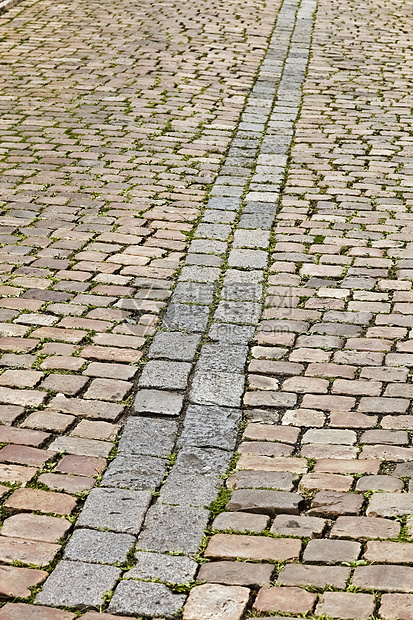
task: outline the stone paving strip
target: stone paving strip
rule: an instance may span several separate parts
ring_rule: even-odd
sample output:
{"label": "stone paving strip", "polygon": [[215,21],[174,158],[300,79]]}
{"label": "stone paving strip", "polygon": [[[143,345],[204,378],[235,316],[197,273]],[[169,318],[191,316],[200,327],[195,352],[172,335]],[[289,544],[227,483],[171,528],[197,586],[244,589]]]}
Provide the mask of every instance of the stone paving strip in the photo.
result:
{"label": "stone paving strip", "polygon": [[[138,563],[131,551],[154,492],[173,461],[170,448],[182,396],[169,398],[163,418],[143,416],[140,428],[131,424],[119,444],[119,458],[115,461],[119,432],[130,410],[137,381],[155,383],[158,369],[150,368],[139,378],[156,325],[174,286],[173,276],[180,265],[211,184],[218,173],[268,44],[280,2],[209,2],[206,10],[196,2],[181,5],[119,2],[115,6],[76,0],[67,4],[26,0],[0,18],[2,54],[0,106],[1,110],[0,321],[0,484],[2,499],[2,526],[0,536],[0,598],[16,601],[0,608],[0,618],[72,619],[73,613],[23,602],[33,602],[50,570],[65,571],[82,584],[69,604],[106,609],[110,590],[124,570]],[[106,470],[108,459],[112,464],[104,475],[105,482],[90,494],[73,536],[63,552],[86,496]],[[189,581],[194,562],[177,560],[183,580]],[[187,372],[183,363],[170,388],[180,389]],[[166,393],[155,394],[145,409],[150,415]],[[176,581],[174,561],[168,569],[169,556],[164,556],[169,582]],[[145,555],[144,569],[150,576],[155,555]],[[174,606],[177,595],[170,592],[168,605]],[[150,356],[157,358],[154,340]],[[97,614],[89,612],[83,618],[90,620]]]}

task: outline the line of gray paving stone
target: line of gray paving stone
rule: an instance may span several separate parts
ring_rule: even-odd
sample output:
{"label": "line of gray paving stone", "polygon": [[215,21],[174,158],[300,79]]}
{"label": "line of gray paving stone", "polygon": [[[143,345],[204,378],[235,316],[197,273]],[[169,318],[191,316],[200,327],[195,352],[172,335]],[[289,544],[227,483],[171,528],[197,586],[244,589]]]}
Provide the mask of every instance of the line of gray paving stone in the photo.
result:
{"label": "line of gray paving stone", "polygon": [[[185,262],[163,319],[161,330],[155,336],[140,378],[132,416],[127,421],[120,440],[118,454],[110,464],[99,487],[92,490],[80,514],[73,534],[59,563],[36,598],[36,602],[48,605],[75,607],[100,607],[106,593],[115,590],[107,611],[114,614],[170,617],[182,607],[187,596],[172,591],[166,584],[183,584],[195,579],[198,566],[194,558],[201,544],[210,516],[206,507],[216,498],[236,446],[249,344],[260,316],[271,232],[301,98],[301,87],[305,76],[310,46],[315,0],[284,0],[263,62],[220,174],[212,188],[207,206],[193,236]],[[133,548],[136,566],[124,572]]]}

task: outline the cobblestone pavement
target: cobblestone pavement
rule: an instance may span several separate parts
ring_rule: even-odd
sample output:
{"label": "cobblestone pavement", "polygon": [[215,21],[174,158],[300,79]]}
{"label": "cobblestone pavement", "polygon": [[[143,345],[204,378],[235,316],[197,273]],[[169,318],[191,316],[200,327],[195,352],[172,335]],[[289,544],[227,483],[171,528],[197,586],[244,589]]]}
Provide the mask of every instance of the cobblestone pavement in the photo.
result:
{"label": "cobblestone pavement", "polygon": [[0,17],[2,55],[1,82],[0,348],[0,489],[3,505],[0,538],[0,620],[144,619],[237,620],[254,617],[413,620],[413,459],[412,432],[413,300],[413,187],[412,2],[336,0],[211,1],[116,3],[76,0],[68,4],[26,0]]}

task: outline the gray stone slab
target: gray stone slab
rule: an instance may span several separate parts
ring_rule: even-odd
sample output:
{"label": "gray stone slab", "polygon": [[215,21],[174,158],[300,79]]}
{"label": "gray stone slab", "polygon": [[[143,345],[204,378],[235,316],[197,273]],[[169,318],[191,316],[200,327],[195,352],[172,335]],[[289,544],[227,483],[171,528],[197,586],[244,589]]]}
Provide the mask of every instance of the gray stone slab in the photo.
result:
{"label": "gray stone slab", "polygon": [[244,390],[244,375],[233,373],[226,373],[200,372],[196,371],[194,375],[192,385],[189,396],[190,401],[196,404],[217,405],[229,407],[241,407],[241,400]]}
{"label": "gray stone slab", "polygon": [[86,607],[100,607],[104,601],[106,592],[113,590],[121,572],[119,568],[111,566],[62,560],[47,579],[41,591],[36,597],[35,602],[44,605],[73,607],[82,609]]}
{"label": "gray stone slab", "polygon": [[162,616],[163,618],[170,619],[176,614],[184,604],[186,599],[186,595],[173,593],[167,586],[157,583],[151,583],[139,581],[134,581],[129,579],[120,582],[116,589],[109,606],[108,612],[113,614],[130,615],[130,614],[148,617]]}
{"label": "gray stone slab", "polygon": [[208,305],[212,303],[214,295],[215,287],[212,283],[192,282],[193,281],[184,282],[178,282],[173,294],[172,299],[173,303],[179,302],[196,303],[194,304]]}
{"label": "gray stone slab", "polygon": [[73,533],[65,549],[64,555],[65,559],[85,562],[109,564],[121,564],[126,562],[128,552],[135,543],[135,539],[132,535],[103,531],[105,532],[89,529],[76,529]]}
{"label": "gray stone slab", "polygon": [[224,300],[219,303],[214,316],[214,320],[219,322],[257,325],[261,314],[261,305],[253,302],[239,301],[230,301]]}
{"label": "gray stone slab", "polygon": [[208,448],[184,447],[179,453],[175,463],[161,490],[160,497],[160,502],[186,506],[201,506],[208,505],[216,499],[219,489],[222,485],[223,481],[221,477],[227,469],[231,456],[230,452]]}
{"label": "gray stone slab", "polygon": [[158,332],[155,336],[148,353],[149,358],[165,358],[174,360],[191,361],[195,356],[200,340],[200,336],[196,334],[186,334],[179,332]]}
{"label": "gray stone slab", "polygon": [[237,301],[261,301],[263,290],[262,285],[258,284],[249,284],[235,283],[223,287],[221,291],[221,297],[226,300]]}
{"label": "gray stone slab", "polygon": [[174,416],[179,415],[183,404],[183,395],[177,393],[152,389],[142,389],[137,392],[133,407],[135,413],[158,413],[164,415],[169,415]]}
{"label": "gray stone slab", "polygon": [[164,477],[167,461],[164,459],[143,455],[134,455],[133,457],[129,456],[117,456],[109,465],[108,469],[104,475],[102,481],[102,487],[129,489],[140,491],[147,490],[154,490],[159,487]]}
{"label": "gray stone slab", "polygon": [[188,376],[191,369],[191,364],[187,362],[168,361],[158,360],[149,360],[145,366],[139,381],[139,387],[184,390],[187,385]]}
{"label": "gray stone slab", "polygon": [[137,417],[127,419],[119,444],[118,452],[124,456],[147,455],[163,457],[167,457],[171,452],[175,441],[177,430],[177,423],[171,420]]}
{"label": "gray stone slab", "polygon": [[220,255],[225,253],[227,249],[227,244],[224,242],[214,240],[206,239],[194,239],[188,248],[189,252],[195,253],[216,254]]}
{"label": "gray stone slab", "polygon": [[235,448],[238,430],[238,424],[242,415],[241,409],[219,407],[202,405],[190,405],[187,410],[182,433],[179,438],[178,442],[178,446],[182,447],[193,446],[206,448],[211,447],[218,448],[222,450],[232,450]]}
{"label": "gray stone slab", "polygon": [[[239,198],[231,198],[211,197],[207,204],[208,209],[216,209],[223,210],[236,211],[239,209],[241,202]],[[238,161],[233,163],[236,167],[239,163],[239,165],[243,165],[248,168],[250,166],[243,164],[239,161]],[[226,161],[226,166],[231,166],[231,162]]]}
{"label": "gray stone slab", "polygon": [[248,347],[240,345],[210,345],[204,344],[201,350],[200,356],[196,364],[196,369],[202,371],[244,373],[246,360],[248,353]]}
{"label": "gray stone slab", "polygon": [[209,317],[209,308],[204,306],[180,304],[170,304],[167,309],[162,324],[165,329],[172,330],[184,330],[190,332],[203,332],[207,325]]}
{"label": "gray stone slab", "polygon": [[195,554],[202,541],[204,533],[209,517],[209,511],[203,508],[186,506],[176,506],[158,503],[149,509],[143,530],[138,538],[136,546],[138,550],[165,552],[180,552],[186,554]]}
{"label": "gray stone slab", "polygon": [[149,507],[152,497],[151,492],[135,491],[101,487],[92,489],[78,518],[76,525],[91,528],[104,528],[116,532],[131,534],[138,534],[140,530],[146,512]]}
{"label": "gray stone slab", "polygon": [[264,272],[261,270],[252,270],[246,271],[238,269],[228,269],[225,274],[223,282],[225,287],[232,284],[247,284],[249,285],[254,284],[256,285],[263,281],[264,277]]}
{"label": "gray stone slab", "polygon": [[264,268],[267,266],[268,256],[267,252],[261,250],[239,249],[234,249],[230,251],[228,262],[229,267],[238,267],[258,269]]}
{"label": "gray stone slab", "polygon": [[[236,217],[235,212],[229,211],[223,211],[215,209],[213,210],[205,210],[202,217],[202,222],[213,223],[231,223],[235,221]],[[192,246],[192,242],[191,244],[190,248]]]}
{"label": "gray stone slab", "polygon": [[231,232],[231,226],[227,224],[218,224],[200,223],[195,231],[195,238],[199,238],[216,239],[222,241],[226,241],[229,236]]}
{"label": "gray stone slab", "polygon": [[193,579],[198,568],[198,564],[189,557],[179,556],[173,556],[165,554],[144,552],[136,552],[135,555],[137,562],[136,566],[127,572],[124,576],[126,578],[151,579],[158,580],[168,583],[181,584],[188,583]]}
{"label": "gray stone slab", "polygon": [[244,344],[249,342],[253,338],[255,331],[255,326],[234,324],[232,323],[213,323],[208,334],[209,338],[213,341],[229,344]]}
{"label": "gray stone slab", "polygon": [[217,281],[220,276],[220,269],[213,267],[189,266],[184,266],[179,277],[179,281],[184,282],[184,281],[201,282],[208,282],[212,283]]}
{"label": "gray stone slab", "polygon": [[[205,254],[201,253],[197,254],[193,253],[188,253],[185,259],[185,264],[188,265],[209,266],[214,267],[221,267],[223,263],[223,259],[219,257],[212,254]],[[173,295],[172,299],[176,299]]]}
{"label": "gray stone slab", "polygon": [[249,213],[244,213],[241,217],[239,222],[239,226],[243,228],[250,229],[256,229],[258,228],[263,229],[270,230],[272,226],[274,218],[274,215],[270,214],[262,213],[253,214]]}

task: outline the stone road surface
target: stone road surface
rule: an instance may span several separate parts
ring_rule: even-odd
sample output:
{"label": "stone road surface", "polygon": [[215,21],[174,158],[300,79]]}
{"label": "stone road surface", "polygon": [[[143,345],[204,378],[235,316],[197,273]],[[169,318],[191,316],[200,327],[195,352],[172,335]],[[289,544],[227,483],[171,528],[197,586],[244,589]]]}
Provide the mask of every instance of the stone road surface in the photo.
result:
{"label": "stone road surface", "polygon": [[0,542],[0,620],[108,620],[140,618],[206,620],[293,618],[413,620],[413,380],[413,97],[413,0],[208,0],[169,1],[25,0],[0,16],[0,193],[0,494],[2,504]]}

